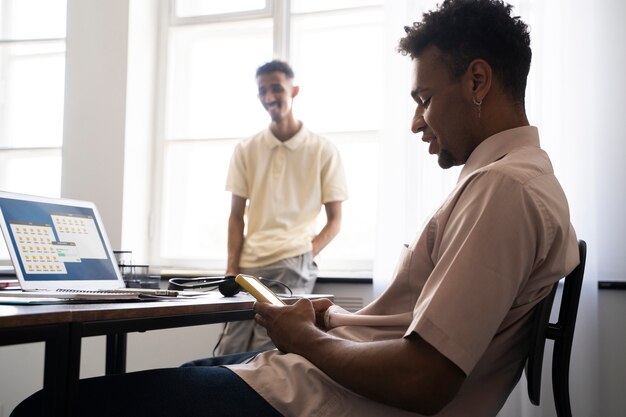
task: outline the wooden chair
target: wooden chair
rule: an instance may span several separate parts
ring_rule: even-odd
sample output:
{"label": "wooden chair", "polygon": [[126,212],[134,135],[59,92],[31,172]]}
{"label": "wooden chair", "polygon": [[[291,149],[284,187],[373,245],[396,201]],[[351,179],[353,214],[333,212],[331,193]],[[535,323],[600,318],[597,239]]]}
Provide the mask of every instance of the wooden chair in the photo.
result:
{"label": "wooden chair", "polygon": [[555,283],[550,293],[536,308],[533,318],[534,322],[529,353],[525,369],[528,385],[528,395],[532,404],[539,405],[540,401],[542,366],[546,339],[554,340],[552,359],[552,386],[556,410],[559,417],[572,417],[569,392],[569,369],[572,345],[586,260],[586,242],[579,239],[580,264],[568,275],[564,279],[563,291],[558,316],[556,323],[550,323],[550,315],[559,282]]}

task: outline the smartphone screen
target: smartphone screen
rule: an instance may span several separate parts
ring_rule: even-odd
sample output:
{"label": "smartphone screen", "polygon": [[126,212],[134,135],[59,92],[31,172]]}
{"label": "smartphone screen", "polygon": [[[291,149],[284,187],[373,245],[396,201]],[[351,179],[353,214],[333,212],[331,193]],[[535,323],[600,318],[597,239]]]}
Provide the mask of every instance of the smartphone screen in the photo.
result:
{"label": "smartphone screen", "polygon": [[255,277],[248,275],[239,274],[235,279],[236,282],[259,301],[281,306],[285,304],[276,294]]}

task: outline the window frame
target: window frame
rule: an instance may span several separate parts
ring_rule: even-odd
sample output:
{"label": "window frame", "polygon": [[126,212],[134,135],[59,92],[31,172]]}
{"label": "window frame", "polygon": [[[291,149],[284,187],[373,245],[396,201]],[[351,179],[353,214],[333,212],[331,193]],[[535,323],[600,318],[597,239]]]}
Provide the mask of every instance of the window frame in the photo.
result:
{"label": "window frame", "polygon": [[192,25],[223,22],[226,21],[237,21],[247,19],[255,19],[271,16],[275,7],[272,0],[265,0],[265,8],[261,9],[237,12],[222,13],[209,15],[201,15],[181,17],[177,16],[175,11],[176,7],[175,6],[176,0],[169,0],[168,3],[169,24],[173,26]]}
{"label": "window frame", "polygon": [[[0,145],[0,160],[9,160],[13,158],[19,159],[24,157],[33,158],[58,158],[62,160],[62,150],[63,146],[61,133],[61,142],[57,145],[52,145],[48,146],[41,143],[25,146],[15,143],[8,145]],[[67,37],[59,37],[57,36],[45,37],[36,36],[32,37],[19,37],[5,36],[0,32],[0,47],[18,45],[59,44],[63,48],[63,59],[65,62],[65,57],[67,41]],[[7,249],[3,246],[0,250],[0,265],[11,265]],[[61,193],[61,179],[59,175],[58,182],[58,186],[56,190],[50,190],[47,196],[54,197],[59,197]],[[2,189],[18,192],[24,192],[21,190],[15,190],[12,185]],[[0,83],[9,85],[11,83],[2,77]],[[67,11],[67,5],[65,2],[65,14]],[[4,66],[4,54],[1,65]],[[6,126],[2,126],[3,131]]]}
{"label": "window frame", "polygon": [[[155,137],[155,156],[153,190],[153,211],[150,217],[150,264],[176,268],[185,267],[220,272],[225,267],[226,259],[175,259],[161,253],[161,242],[164,237],[160,226],[164,213],[162,205],[165,182],[165,156],[169,141],[182,142],[192,139],[194,143],[206,143],[214,141],[231,141],[235,144],[243,138],[166,138],[167,79],[167,72],[169,48],[169,34],[171,29],[179,26],[198,25],[255,19],[271,18],[273,22],[273,56],[279,59],[289,60],[291,14],[290,9],[290,1],[277,1],[267,0],[265,9],[246,12],[239,12],[207,16],[175,17],[175,0],[167,0],[161,15],[163,23],[160,30],[159,48],[160,52],[157,99],[157,119]],[[344,262],[329,262],[328,268],[334,275],[361,276],[371,276],[375,259],[348,260]],[[351,8],[334,10],[299,13],[293,16],[294,19],[303,15],[329,15],[342,13]],[[373,137],[381,136],[382,127],[377,130],[352,133],[363,133],[365,142],[371,142]],[[369,5],[353,8],[361,10],[370,9],[383,10],[383,4],[376,6]],[[318,132],[323,135],[344,136],[352,132],[339,131],[341,132]]]}

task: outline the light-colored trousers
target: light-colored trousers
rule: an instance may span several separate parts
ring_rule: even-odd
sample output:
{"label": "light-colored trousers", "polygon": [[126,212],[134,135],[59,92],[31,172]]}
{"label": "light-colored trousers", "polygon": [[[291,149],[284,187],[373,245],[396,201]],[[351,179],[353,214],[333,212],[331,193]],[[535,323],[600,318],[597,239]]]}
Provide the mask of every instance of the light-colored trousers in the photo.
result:
{"label": "light-colored trousers", "polygon": [[[282,260],[266,266],[255,268],[241,268],[240,273],[262,278],[268,280],[278,281],[288,286],[294,294],[312,293],[318,273],[318,269],[313,259],[312,252],[304,254]],[[214,350],[215,355],[218,356],[242,352],[255,351],[273,349],[274,346],[265,329],[251,320],[227,323]],[[272,285],[264,280],[265,284],[277,293],[289,292],[281,285]]]}

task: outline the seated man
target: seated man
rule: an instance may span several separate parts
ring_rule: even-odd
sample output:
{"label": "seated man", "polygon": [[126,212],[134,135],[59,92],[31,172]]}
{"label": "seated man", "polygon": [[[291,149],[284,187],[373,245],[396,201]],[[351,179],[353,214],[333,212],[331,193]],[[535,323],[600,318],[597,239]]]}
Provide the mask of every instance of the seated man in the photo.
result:
{"label": "seated man", "polygon": [[[429,221],[417,241],[403,247],[395,274],[387,291],[355,315],[383,319],[383,324],[344,325],[331,329],[322,316],[333,304],[327,300],[301,300],[289,307],[255,303],[256,321],[265,327],[278,349],[261,353],[244,363],[221,366],[193,366],[87,379],[80,384],[78,412],[85,415],[340,416],[495,416],[521,376],[527,351],[533,307],[548,294],[553,283],[571,271],[578,263],[577,239],[570,223],[567,201],[545,152],[540,148],[537,128],[529,126],[524,109],[525,86],[531,59],[530,41],[526,24],[510,15],[511,7],[498,0],[448,0],[411,27],[400,43],[400,51],[411,56],[415,70],[411,94],[416,104],[411,130],[420,134],[443,169],[464,164],[456,187]],[[24,402],[14,415],[24,415],[44,403],[41,392]],[[109,399],[106,403],[89,404],[98,396]]]}

